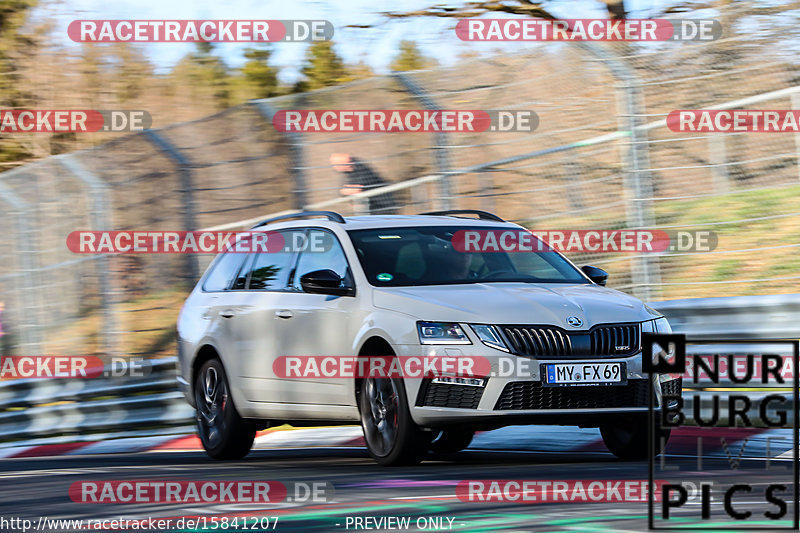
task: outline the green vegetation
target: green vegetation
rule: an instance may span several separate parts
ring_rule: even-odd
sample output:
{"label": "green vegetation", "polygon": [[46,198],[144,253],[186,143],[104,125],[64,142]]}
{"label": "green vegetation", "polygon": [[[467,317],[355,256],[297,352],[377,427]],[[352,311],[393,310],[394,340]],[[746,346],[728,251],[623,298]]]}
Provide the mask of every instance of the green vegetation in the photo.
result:
{"label": "green vegetation", "polygon": [[[83,43],[77,47],[64,47],[54,36],[54,25],[46,11],[34,11],[40,0],[0,0],[0,108],[85,109],[145,109],[152,115],[154,127],[196,119],[256,99],[267,98],[329,87],[372,76],[373,72],[363,60],[353,64],[346,62],[339,54],[333,41],[312,42],[307,48],[299,79],[286,83],[281,81],[281,68],[274,64],[272,44],[259,44],[243,49],[243,64],[238,69],[222,58],[216,43],[200,43],[166,72],[160,71],[145,54],[146,47],[132,43]],[[32,142],[29,136],[0,136],[0,165],[10,168],[28,161],[92,146],[106,139],[100,134],[59,133],[50,135],[49,142]],[[412,41],[403,41],[397,56],[398,68],[405,70],[425,67],[434,64],[421,55]]]}
{"label": "green vegetation", "polygon": [[276,96],[280,93],[278,84],[277,69],[268,63],[272,52],[267,48],[249,48],[245,50],[244,55],[248,60],[242,68],[243,84],[248,94],[249,99],[260,99]]}
{"label": "green vegetation", "polygon": [[332,41],[321,41],[310,44],[306,54],[306,64],[301,70],[305,78],[295,85],[295,92],[300,92],[328,87],[342,84],[353,80],[341,57],[337,54]]}
{"label": "green vegetation", "polygon": [[[30,11],[37,5],[37,0],[0,0],[0,108],[20,107],[31,101],[32,95],[26,86],[20,82],[23,65],[22,59],[26,51],[36,49],[38,45],[35,36],[22,33],[21,29],[27,21]],[[29,146],[18,140],[3,136],[0,140],[0,163],[4,163],[27,159],[34,155]]]}
{"label": "green vegetation", "polygon": [[[737,280],[762,280],[800,276],[800,215],[792,215],[800,212],[800,185],[760,190],[735,192],[720,196],[658,202],[655,208],[656,227],[675,226],[666,230],[704,230],[716,232],[719,240],[715,251],[724,253],[701,253],[685,255],[666,255],[659,258],[662,283],[719,282],[706,285],[665,285],[657,299],[663,299],[796,292],[793,280],[780,280],[736,283]],[[550,228],[616,228],[625,227],[624,211],[609,210],[582,216],[566,216],[546,220]],[[598,265],[610,271],[610,285],[629,283],[630,261],[620,260]],[[584,255],[582,264],[587,263]]]}
{"label": "green vegetation", "polygon": [[737,259],[726,259],[719,262],[714,268],[710,281],[721,281],[733,279],[742,265],[741,261]]}
{"label": "green vegetation", "polygon": [[404,40],[399,44],[399,52],[391,64],[391,69],[395,71],[410,71],[426,69],[435,67],[437,62],[430,58],[426,58],[419,50],[415,42]]}

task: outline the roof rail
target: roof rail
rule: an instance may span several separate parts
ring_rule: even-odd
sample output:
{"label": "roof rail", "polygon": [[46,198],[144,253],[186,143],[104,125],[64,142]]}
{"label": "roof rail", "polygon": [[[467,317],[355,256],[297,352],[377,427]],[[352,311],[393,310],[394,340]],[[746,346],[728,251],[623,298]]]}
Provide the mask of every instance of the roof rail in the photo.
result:
{"label": "roof rail", "polygon": [[448,216],[464,214],[471,214],[478,215],[479,219],[486,220],[490,220],[500,222],[506,222],[498,216],[488,212],[479,210],[464,209],[466,210],[448,210],[431,212],[421,213],[421,215],[442,216]]}
{"label": "roof rail", "polygon": [[322,216],[327,218],[328,220],[344,224],[346,223],[345,219],[338,213],[331,211],[302,211],[304,212],[299,212],[275,217],[263,220],[254,225],[251,229],[263,226],[278,221],[298,218]]}

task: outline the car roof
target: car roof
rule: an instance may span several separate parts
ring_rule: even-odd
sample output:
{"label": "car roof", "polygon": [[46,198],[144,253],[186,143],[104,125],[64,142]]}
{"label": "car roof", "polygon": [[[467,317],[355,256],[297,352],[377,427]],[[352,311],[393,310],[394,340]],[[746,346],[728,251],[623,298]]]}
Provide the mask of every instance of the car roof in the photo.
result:
{"label": "car roof", "polygon": [[493,228],[499,227],[520,228],[519,225],[509,222],[501,222],[490,220],[451,216],[427,215],[365,215],[344,217],[345,224],[321,218],[312,218],[278,222],[259,227],[258,230],[271,230],[304,227],[323,227],[330,228],[337,227],[347,230],[375,229],[386,228],[430,226],[461,226]]}

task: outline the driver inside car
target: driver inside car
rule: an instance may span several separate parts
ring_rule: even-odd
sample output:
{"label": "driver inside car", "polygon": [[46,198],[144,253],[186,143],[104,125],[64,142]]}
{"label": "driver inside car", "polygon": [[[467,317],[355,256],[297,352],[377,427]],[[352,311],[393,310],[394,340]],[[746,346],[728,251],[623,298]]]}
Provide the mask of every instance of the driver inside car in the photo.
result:
{"label": "driver inside car", "polygon": [[444,282],[455,282],[472,279],[477,279],[477,273],[470,269],[472,263],[473,253],[457,251],[449,242],[436,238],[436,242],[429,243],[426,248],[428,252],[426,255],[426,278]]}

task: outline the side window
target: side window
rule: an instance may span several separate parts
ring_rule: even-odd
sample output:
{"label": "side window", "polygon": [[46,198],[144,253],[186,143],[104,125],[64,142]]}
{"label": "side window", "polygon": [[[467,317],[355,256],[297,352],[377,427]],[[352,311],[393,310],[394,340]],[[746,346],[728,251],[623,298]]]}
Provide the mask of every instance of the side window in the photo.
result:
{"label": "side window", "polygon": [[288,251],[279,251],[281,252],[259,253],[250,267],[249,272],[249,290],[282,290],[286,288],[288,282],[288,278],[294,256],[294,252]]}
{"label": "side window", "polygon": [[231,283],[239,271],[242,264],[248,257],[249,254],[243,253],[226,253],[212,266],[212,270],[203,283],[203,290],[208,291],[220,291],[227,290],[231,285]]}
{"label": "side window", "polygon": [[333,271],[343,278],[349,274],[347,261],[343,250],[337,238],[330,232],[311,228],[308,233],[308,245],[299,258],[292,286],[296,290],[301,291],[300,278],[307,273],[319,270],[328,269]]}
{"label": "side window", "polygon": [[250,265],[252,264],[255,254],[249,253],[251,254],[247,254],[246,253],[247,257],[239,271],[238,275],[235,280],[232,286],[232,290],[242,290],[246,289],[247,277],[250,270]]}

